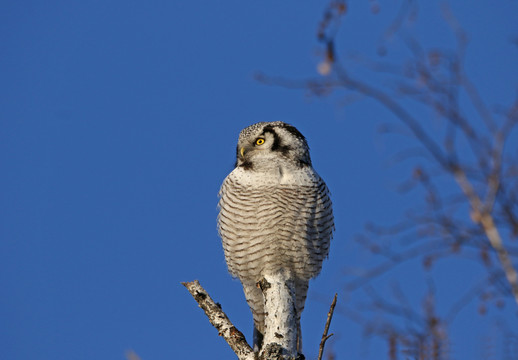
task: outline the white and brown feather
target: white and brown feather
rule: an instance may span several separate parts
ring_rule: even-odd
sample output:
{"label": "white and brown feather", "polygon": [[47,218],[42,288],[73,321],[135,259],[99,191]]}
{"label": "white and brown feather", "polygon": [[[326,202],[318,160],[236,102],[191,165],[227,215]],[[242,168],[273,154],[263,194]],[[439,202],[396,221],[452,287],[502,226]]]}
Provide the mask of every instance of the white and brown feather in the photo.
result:
{"label": "white and brown feather", "polygon": [[[218,226],[229,271],[235,277],[239,278],[243,285],[246,299],[253,313],[256,333],[254,342],[260,347],[260,337],[264,329],[263,296],[255,284],[266,274],[281,271],[288,271],[294,278],[296,285],[296,309],[299,320],[305,302],[309,279],[318,275],[322,267],[323,260],[328,256],[330,242],[334,228],[332,206],[327,186],[312,167],[306,140],[294,127],[281,122],[254,124],[241,132],[238,144],[238,158],[235,169],[226,177],[220,191]],[[254,142],[259,137],[264,137],[266,142],[261,149],[256,149]],[[246,149],[243,156],[239,156],[242,146]]]}

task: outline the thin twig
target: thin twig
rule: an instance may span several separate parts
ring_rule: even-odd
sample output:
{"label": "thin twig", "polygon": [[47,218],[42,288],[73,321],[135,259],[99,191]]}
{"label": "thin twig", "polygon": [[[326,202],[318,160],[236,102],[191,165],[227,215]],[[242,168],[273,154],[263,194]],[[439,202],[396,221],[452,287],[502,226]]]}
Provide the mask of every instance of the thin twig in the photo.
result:
{"label": "thin twig", "polygon": [[316,360],[321,360],[323,355],[325,343],[330,337],[334,335],[333,333],[329,335],[328,334],[329,329],[332,318],[336,304],[337,300],[337,295],[335,292],[335,295],[330,307],[330,309],[328,313],[327,319],[322,337],[319,348],[319,352],[318,359]]}

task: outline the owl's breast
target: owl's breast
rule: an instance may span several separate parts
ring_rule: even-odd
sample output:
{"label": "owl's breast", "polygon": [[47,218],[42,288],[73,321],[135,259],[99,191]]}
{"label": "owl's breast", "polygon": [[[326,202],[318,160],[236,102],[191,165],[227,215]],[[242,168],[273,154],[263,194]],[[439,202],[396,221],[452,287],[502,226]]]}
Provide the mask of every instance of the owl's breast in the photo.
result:
{"label": "owl's breast", "polygon": [[302,278],[308,279],[316,275],[320,270],[322,261],[327,255],[333,228],[333,219],[331,206],[326,185],[312,169],[296,172],[281,169],[268,175],[241,170],[237,167],[224,181],[220,193],[218,224],[228,266],[231,273],[238,278],[258,281],[265,272],[288,268]]}

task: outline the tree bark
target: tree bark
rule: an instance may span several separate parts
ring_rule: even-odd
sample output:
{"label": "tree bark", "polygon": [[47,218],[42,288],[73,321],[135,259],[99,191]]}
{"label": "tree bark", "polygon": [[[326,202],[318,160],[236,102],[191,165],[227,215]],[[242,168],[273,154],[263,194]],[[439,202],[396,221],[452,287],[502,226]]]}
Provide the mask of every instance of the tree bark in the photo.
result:
{"label": "tree bark", "polygon": [[296,359],[298,354],[297,351],[297,333],[298,331],[295,301],[295,284],[287,272],[279,272],[275,274],[266,275],[258,284],[262,291],[264,297],[265,325],[265,331],[262,348],[260,354],[260,359],[271,359],[274,354],[281,359]]}

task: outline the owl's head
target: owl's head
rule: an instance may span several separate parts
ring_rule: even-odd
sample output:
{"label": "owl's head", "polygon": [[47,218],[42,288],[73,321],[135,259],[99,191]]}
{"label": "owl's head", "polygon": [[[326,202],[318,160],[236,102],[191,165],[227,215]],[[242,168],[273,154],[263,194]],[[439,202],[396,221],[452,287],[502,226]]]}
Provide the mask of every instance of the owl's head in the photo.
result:
{"label": "owl's head", "polygon": [[238,142],[236,153],[237,158],[235,166],[251,169],[256,165],[279,160],[290,162],[299,167],[310,166],[311,163],[308,144],[304,136],[293,126],[279,121],[274,122],[262,122],[251,125],[241,131]]}

